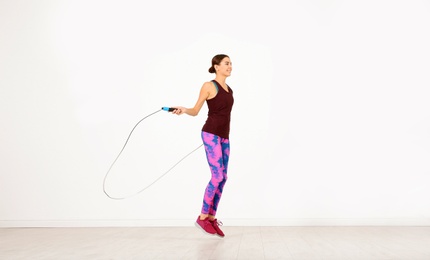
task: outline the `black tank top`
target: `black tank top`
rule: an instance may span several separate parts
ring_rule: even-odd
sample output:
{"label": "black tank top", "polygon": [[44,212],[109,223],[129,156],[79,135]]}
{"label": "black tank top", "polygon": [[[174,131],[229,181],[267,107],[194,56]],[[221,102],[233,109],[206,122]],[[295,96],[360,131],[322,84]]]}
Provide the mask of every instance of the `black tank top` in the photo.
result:
{"label": "black tank top", "polygon": [[208,117],[202,129],[202,131],[208,132],[227,139],[229,138],[230,126],[230,118],[232,107],[234,102],[233,93],[232,89],[228,85],[228,92],[217,82],[215,80],[211,80],[217,88],[217,92],[216,96],[206,101],[209,110],[208,113]]}

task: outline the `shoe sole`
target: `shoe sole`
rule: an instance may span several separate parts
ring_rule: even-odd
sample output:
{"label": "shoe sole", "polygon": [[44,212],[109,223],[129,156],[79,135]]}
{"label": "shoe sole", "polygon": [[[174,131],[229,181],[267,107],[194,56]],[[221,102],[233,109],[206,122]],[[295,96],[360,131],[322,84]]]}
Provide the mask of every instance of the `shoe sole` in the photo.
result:
{"label": "shoe sole", "polygon": [[207,235],[214,236],[218,234],[216,233],[214,234],[206,232],[196,221],[195,224],[194,222],[195,226],[205,234]]}
{"label": "shoe sole", "polygon": [[225,236],[226,235],[222,236],[218,234],[213,234],[221,238],[224,238]]}

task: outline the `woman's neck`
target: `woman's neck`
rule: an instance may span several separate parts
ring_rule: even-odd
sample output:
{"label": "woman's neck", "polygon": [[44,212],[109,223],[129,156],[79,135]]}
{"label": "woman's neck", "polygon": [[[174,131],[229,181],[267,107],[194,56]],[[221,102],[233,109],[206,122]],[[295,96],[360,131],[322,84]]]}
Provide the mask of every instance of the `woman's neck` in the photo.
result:
{"label": "woman's neck", "polygon": [[225,87],[227,87],[226,82],[226,77],[224,76],[219,76],[217,75],[215,79],[218,83]]}

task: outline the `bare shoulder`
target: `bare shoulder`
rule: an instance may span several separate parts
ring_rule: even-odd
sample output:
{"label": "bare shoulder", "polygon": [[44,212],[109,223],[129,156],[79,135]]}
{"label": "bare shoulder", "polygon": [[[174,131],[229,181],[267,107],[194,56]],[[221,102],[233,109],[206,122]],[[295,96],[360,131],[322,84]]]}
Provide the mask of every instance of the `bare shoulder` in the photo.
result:
{"label": "bare shoulder", "polygon": [[201,90],[207,93],[212,94],[215,92],[216,92],[216,88],[213,83],[209,81],[210,82],[204,82],[203,86],[202,86]]}
{"label": "bare shoulder", "polygon": [[217,91],[214,85],[211,81],[209,81],[204,83],[200,91],[201,95],[203,92],[206,99],[210,99],[214,97],[215,96]]}
{"label": "bare shoulder", "polygon": [[205,82],[202,87],[202,91],[203,91],[208,94],[207,99],[210,99],[217,95],[217,90],[213,82],[209,81],[210,82]]}
{"label": "bare shoulder", "polygon": [[207,90],[209,90],[215,87],[213,83],[210,81],[206,82],[205,81],[202,87],[203,88]]}

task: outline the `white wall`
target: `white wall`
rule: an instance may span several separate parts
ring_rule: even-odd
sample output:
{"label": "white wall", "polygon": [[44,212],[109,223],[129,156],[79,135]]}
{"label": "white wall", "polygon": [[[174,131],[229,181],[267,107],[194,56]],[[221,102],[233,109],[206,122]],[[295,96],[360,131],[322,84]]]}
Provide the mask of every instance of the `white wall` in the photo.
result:
{"label": "white wall", "polygon": [[[229,54],[233,63],[233,72],[227,83],[234,89],[235,103],[232,115],[231,150],[229,177],[218,212],[225,225],[430,225],[430,76],[430,1],[274,1],[259,3],[244,1],[164,1],[20,1],[0,1],[0,157],[0,226],[192,225],[200,210],[203,193],[210,176],[203,149],[194,153],[148,190],[127,200],[111,200],[103,193],[102,184],[106,172],[122,147],[131,129],[140,119],[164,106],[194,106],[202,83],[214,77],[207,72],[212,56],[219,53]],[[161,111],[138,126],[118,163],[107,179],[107,190],[114,196],[127,196],[145,187],[181,158],[200,144],[200,130],[207,112],[206,106],[197,117],[175,116]]]}

